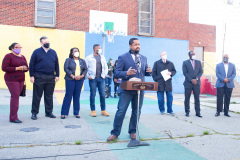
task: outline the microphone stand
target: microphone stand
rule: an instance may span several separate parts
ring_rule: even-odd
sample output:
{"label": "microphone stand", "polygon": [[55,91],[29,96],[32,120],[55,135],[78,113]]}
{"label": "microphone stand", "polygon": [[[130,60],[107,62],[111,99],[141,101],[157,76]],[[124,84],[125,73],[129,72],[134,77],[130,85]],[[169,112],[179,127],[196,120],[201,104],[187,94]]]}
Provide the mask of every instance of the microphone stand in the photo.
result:
{"label": "microphone stand", "polygon": [[[140,90],[137,91],[138,95],[138,99],[137,110],[137,117],[136,132],[136,140],[130,140],[130,141],[127,147],[131,147],[142,146],[148,146],[151,144],[144,142],[140,141],[139,130],[139,114],[140,98]],[[138,73],[142,75],[141,80],[142,82],[143,80],[143,73],[141,71],[140,69],[140,73]]]}

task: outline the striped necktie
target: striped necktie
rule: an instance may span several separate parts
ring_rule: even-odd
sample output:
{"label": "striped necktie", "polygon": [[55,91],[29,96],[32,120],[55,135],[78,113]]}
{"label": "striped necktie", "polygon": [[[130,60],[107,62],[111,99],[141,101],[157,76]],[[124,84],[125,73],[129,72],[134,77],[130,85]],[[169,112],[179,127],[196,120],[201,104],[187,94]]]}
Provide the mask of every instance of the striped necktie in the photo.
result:
{"label": "striped necktie", "polygon": [[135,64],[137,68],[137,70],[140,74],[140,56],[137,56],[135,53]]}

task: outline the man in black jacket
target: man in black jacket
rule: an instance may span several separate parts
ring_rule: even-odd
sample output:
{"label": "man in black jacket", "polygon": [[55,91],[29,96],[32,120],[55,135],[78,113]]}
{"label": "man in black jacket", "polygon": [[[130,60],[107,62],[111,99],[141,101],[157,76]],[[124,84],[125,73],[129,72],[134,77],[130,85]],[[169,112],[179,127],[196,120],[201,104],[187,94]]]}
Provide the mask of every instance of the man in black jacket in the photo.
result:
{"label": "man in black jacket", "polygon": [[190,58],[190,59],[183,62],[183,67],[182,65],[183,73],[184,77],[185,75],[185,80],[183,84],[185,89],[185,99],[184,103],[185,107],[186,117],[189,117],[190,108],[189,103],[192,90],[193,91],[195,103],[195,106],[196,116],[201,118],[202,117],[200,113],[200,101],[199,99],[201,82],[200,79],[203,73],[202,65],[200,61],[196,59],[195,53],[192,51],[191,50],[188,54]]}
{"label": "man in black jacket", "polygon": [[[157,92],[159,109],[162,115],[165,111],[164,102],[164,92],[166,92],[167,100],[167,113],[173,115],[174,117],[174,114],[172,108],[173,97],[172,94],[172,78],[176,73],[176,71],[174,65],[171,61],[167,60],[167,54],[166,52],[162,52],[161,55],[161,59],[155,62],[153,67],[152,74],[153,80],[156,82],[158,82],[158,90]],[[167,73],[170,77],[169,79],[165,81],[161,73],[161,72],[165,70],[168,70]]]}

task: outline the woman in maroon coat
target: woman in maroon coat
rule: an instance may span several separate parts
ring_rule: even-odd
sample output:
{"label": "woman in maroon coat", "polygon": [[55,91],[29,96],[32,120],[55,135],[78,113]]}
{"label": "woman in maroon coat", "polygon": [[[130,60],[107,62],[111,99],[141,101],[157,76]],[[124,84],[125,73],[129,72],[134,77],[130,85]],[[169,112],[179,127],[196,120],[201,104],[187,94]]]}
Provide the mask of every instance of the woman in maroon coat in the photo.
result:
{"label": "woman in maroon coat", "polygon": [[7,73],[5,73],[4,77],[6,84],[7,85],[11,95],[10,106],[10,122],[17,123],[21,123],[23,122],[18,119],[17,111],[18,113],[19,103],[19,97],[24,85],[25,77],[25,72],[29,71],[28,70],[28,65],[26,60],[24,56],[20,54],[22,48],[19,43],[14,43],[9,46],[9,50],[13,52],[6,54],[3,60],[2,65],[2,70]]}

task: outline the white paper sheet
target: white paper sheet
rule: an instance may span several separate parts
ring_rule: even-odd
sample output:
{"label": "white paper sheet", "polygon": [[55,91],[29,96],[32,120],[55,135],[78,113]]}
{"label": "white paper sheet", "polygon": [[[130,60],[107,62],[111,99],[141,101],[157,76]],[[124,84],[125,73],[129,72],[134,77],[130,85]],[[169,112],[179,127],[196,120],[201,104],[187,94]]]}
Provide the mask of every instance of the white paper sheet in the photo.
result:
{"label": "white paper sheet", "polygon": [[168,71],[169,73],[168,69],[164,70],[161,72],[161,73],[165,81],[166,81],[172,77],[169,75],[168,76]]}

